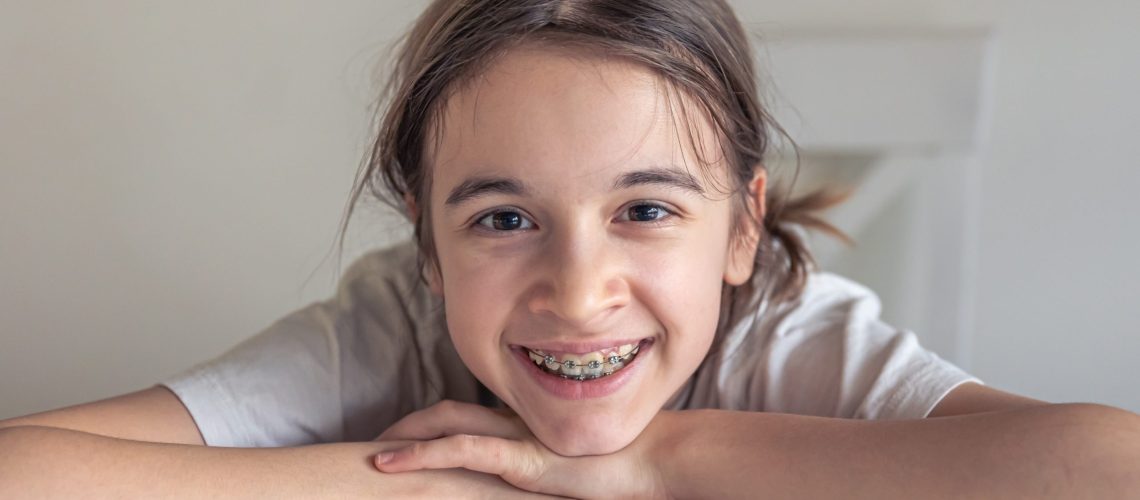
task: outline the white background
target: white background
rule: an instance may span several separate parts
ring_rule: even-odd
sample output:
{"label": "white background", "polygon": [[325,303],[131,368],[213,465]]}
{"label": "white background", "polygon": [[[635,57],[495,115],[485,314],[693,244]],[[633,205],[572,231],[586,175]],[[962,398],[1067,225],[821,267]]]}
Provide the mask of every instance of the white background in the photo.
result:
{"label": "white background", "polygon": [[[0,419],[137,390],[221,352],[292,310],[330,294],[336,270],[329,252],[347,193],[368,141],[378,65],[387,46],[422,8],[423,2],[345,0],[332,5],[296,0],[165,2],[2,1],[0,23]],[[894,30],[989,29],[996,38],[986,138],[981,158],[981,203],[973,309],[976,313],[968,369],[995,387],[1053,401],[1095,401],[1140,411],[1136,364],[1140,357],[1140,266],[1140,226],[1135,217],[1140,155],[1140,31],[1140,3],[1128,0],[1066,1],[803,0],[777,1],[734,1],[741,18],[761,36],[791,28]],[[366,206],[344,260],[402,231]],[[862,238],[881,238],[891,227],[881,225]]]}

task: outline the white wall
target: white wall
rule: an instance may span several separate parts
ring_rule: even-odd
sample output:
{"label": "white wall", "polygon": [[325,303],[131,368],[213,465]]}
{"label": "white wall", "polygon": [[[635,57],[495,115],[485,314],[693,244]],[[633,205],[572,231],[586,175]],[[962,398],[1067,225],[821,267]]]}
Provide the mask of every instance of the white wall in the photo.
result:
{"label": "white wall", "polygon": [[1019,2],[1002,12],[990,147],[983,169],[983,199],[977,332],[973,353],[975,372],[996,384],[1051,400],[1093,400],[1140,411],[1140,312],[1135,303],[1140,297],[1140,221],[1136,218],[1140,171],[1140,98],[1140,34],[1135,25],[1140,16],[1140,3],[1125,0],[1092,2]]}
{"label": "white wall", "polygon": [[[383,47],[412,17],[422,2],[337,2],[336,10],[301,0],[240,2],[41,2],[8,0],[0,23],[0,418],[71,404],[137,389],[220,352],[287,312],[329,292],[332,265],[320,265],[333,238],[342,205],[367,137],[370,72]],[[998,37],[990,133],[982,168],[983,197],[972,370],[994,386],[1056,401],[1092,400],[1140,410],[1140,395],[1126,382],[1137,379],[1140,320],[1129,300],[1140,296],[1140,273],[1129,257],[1140,254],[1140,227],[1128,208],[1140,179],[1135,167],[1140,145],[1131,135],[1139,129],[1140,37],[1133,28],[1140,6],[1130,0],[1077,3],[1057,1],[810,0],[794,2],[736,1],[741,15],[762,32],[790,26],[936,28],[990,25]],[[362,244],[384,242],[386,226],[368,227]]]}
{"label": "white wall", "polygon": [[374,1],[338,2],[336,10],[311,1],[75,2],[5,2],[0,21],[0,296],[0,418],[136,390],[219,353],[288,312],[331,292],[330,265],[320,266],[333,241],[343,204],[367,139],[374,62],[420,6]]}

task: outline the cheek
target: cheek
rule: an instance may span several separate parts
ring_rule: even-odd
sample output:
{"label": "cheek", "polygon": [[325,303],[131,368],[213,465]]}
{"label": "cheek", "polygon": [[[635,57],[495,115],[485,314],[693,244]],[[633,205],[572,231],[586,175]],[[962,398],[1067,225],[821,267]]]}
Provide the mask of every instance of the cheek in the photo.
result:
{"label": "cheek", "polygon": [[720,303],[725,262],[725,248],[718,242],[718,235],[712,234],[705,238],[691,238],[688,243],[659,253],[641,265],[638,274],[640,298],[667,330],[679,334],[680,338],[674,337],[673,342],[681,341],[692,347],[704,343],[714,335],[720,312]]}
{"label": "cheek", "polygon": [[711,301],[718,301],[725,271],[727,250],[729,236],[727,223],[716,223],[697,228],[672,244],[657,249],[656,256],[641,272],[645,279],[653,282],[657,291],[667,293],[682,305],[697,306],[706,306]]}
{"label": "cheek", "polygon": [[440,258],[443,286],[445,313],[449,332],[460,356],[474,372],[480,373],[480,367],[490,363],[499,363],[499,345],[502,332],[514,306],[517,292],[511,285],[519,282],[515,276],[516,270],[510,268],[510,264],[502,262],[481,263],[476,259],[457,259],[441,254]]}

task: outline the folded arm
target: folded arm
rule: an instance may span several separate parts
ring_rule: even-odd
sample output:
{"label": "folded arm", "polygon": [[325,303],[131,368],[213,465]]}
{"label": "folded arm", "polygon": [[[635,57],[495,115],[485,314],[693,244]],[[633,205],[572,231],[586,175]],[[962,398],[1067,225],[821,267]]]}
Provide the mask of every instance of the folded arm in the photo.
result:
{"label": "folded arm", "polygon": [[496,474],[521,488],[578,497],[778,498],[1120,498],[1140,492],[1140,416],[1116,408],[1087,404],[1051,405],[973,384],[960,387],[943,400],[929,419],[869,421],[769,413],[708,410],[661,412],[632,444],[611,455],[562,458],[539,444],[525,429],[503,430],[523,425],[515,418],[479,416],[487,411],[456,404],[443,405],[406,418],[389,431],[394,437],[421,441],[376,460],[378,469],[389,472],[458,467]]}
{"label": "folded arm", "polygon": [[1046,498],[1116,498],[1134,494],[1140,486],[1140,417],[1123,411],[1092,405],[1049,405],[1012,410],[920,420],[894,421],[863,421],[758,413],[699,411],[665,424],[672,437],[659,455],[666,489],[672,497],[735,497],[761,493],[776,498],[796,497],[889,498]]}
{"label": "folded arm", "polygon": [[0,498],[133,498],[166,497],[217,498],[268,497],[333,498],[409,496],[450,497],[483,494],[488,497],[532,497],[536,495],[519,490],[495,476],[456,469],[396,476],[378,475],[368,462],[371,456],[399,443],[340,443],[287,448],[228,448],[206,447],[191,415],[172,392],[159,385],[148,389],[95,402],[0,421]]}
{"label": "folded arm", "polygon": [[340,443],[288,448],[220,448],[125,440],[65,429],[31,426],[0,428],[0,498],[144,498],[167,497],[220,498],[347,498],[401,496],[426,496],[443,497],[475,494],[507,498],[530,498],[536,495],[516,489],[495,476],[460,470],[425,471],[412,475],[380,475],[370,466],[370,456],[397,443]]}

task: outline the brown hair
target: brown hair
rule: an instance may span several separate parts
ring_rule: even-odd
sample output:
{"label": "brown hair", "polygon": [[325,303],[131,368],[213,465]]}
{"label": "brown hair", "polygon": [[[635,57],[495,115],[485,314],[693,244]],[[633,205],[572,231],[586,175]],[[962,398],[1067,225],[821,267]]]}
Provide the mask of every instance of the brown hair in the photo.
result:
{"label": "brown hair", "polygon": [[[428,142],[439,123],[444,100],[512,46],[531,40],[583,46],[639,63],[658,74],[671,90],[677,90],[709,118],[719,136],[731,174],[732,188],[741,201],[736,207],[747,210],[748,186],[756,168],[762,168],[774,134],[786,135],[761,104],[751,48],[745,31],[725,0],[436,0],[427,8],[401,42],[384,95],[378,133],[367,160],[356,179],[341,228],[341,242],[353,208],[365,188],[405,214],[405,201],[410,198],[418,209],[411,217],[424,266],[424,258],[436,259],[426,198],[432,181],[426,160]],[[797,298],[815,261],[793,226],[819,229],[846,239],[840,232],[813,213],[840,202],[843,197],[819,191],[795,200],[771,185],[766,194],[768,207],[762,220],[752,279],[740,287],[725,287],[731,303],[740,291],[747,297],[765,297],[776,302]],[[733,230],[736,236],[746,234],[738,223]],[[736,219],[758,222],[754,214]]]}

